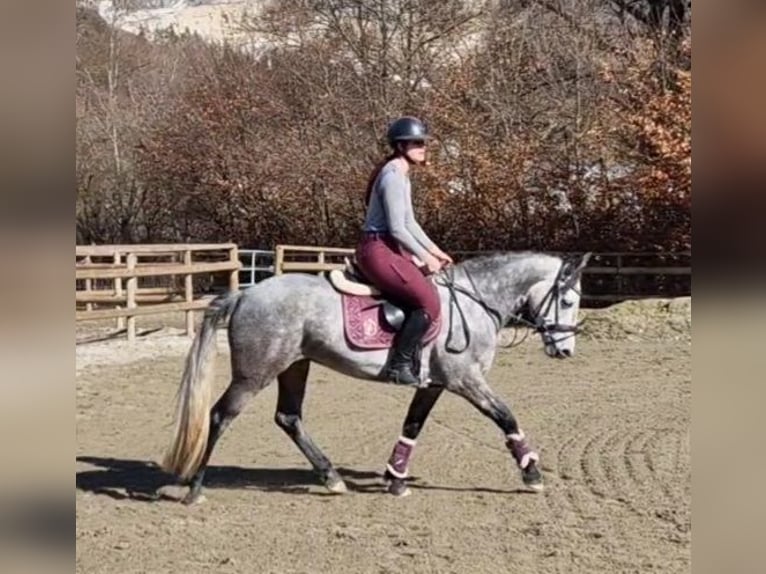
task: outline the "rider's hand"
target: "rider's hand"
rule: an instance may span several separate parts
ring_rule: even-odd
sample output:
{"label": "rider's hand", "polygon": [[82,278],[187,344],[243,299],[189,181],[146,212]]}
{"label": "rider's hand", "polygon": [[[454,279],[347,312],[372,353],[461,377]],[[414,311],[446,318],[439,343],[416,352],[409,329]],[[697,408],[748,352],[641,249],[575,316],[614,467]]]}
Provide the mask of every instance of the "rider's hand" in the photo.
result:
{"label": "rider's hand", "polygon": [[442,262],[443,265],[451,265],[455,263],[452,258],[438,247],[437,247],[432,251],[432,255],[433,255]]}
{"label": "rider's hand", "polygon": [[429,253],[425,258],[424,262],[429,272],[430,273],[434,273],[438,272],[441,268],[443,264],[439,259]]}

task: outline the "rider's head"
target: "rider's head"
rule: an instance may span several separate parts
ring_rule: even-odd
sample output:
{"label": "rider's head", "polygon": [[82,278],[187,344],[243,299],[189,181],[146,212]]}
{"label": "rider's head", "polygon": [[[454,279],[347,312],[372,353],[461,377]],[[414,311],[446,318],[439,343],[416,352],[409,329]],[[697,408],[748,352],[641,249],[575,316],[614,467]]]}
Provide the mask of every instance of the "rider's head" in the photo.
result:
{"label": "rider's head", "polygon": [[409,163],[424,164],[426,159],[426,142],[429,136],[427,128],[419,119],[411,116],[403,116],[390,124],[386,135],[388,143],[396,156],[404,157]]}

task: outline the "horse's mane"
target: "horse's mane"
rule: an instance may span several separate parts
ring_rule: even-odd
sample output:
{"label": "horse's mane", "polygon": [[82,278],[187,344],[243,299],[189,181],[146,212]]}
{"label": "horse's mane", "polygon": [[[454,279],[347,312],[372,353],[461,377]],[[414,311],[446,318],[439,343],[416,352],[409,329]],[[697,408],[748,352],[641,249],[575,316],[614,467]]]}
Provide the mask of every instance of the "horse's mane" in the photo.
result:
{"label": "horse's mane", "polygon": [[484,271],[490,271],[504,265],[535,257],[540,258],[561,260],[558,257],[545,253],[528,250],[522,251],[497,251],[490,253],[480,255],[466,259],[457,264],[456,267],[465,269],[470,273],[480,273]]}

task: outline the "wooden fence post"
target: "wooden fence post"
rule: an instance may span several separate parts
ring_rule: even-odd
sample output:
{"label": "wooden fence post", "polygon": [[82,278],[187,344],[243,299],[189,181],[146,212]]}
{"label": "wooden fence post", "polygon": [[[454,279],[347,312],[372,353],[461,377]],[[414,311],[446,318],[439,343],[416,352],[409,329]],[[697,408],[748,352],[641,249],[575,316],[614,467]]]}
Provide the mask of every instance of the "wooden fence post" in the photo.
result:
{"label": "wooden fence post", "polygon": [[[84,282],[86,291],[92,291],[92,280],[88,278]],[[84,258],[84,262],[87,267],[92,261],[91,255],[89,255]],[[92,302],[86,302],[86,310],[90,312],[93,308]]]}
{"label": "wooden fence post", "polygon": [[284,247],[281,245],[277,245],[275,249],[275,266],[274,275],[282,275],[282,268],[284,257]]}
{"label": "wooden fence post", "polygon": [[[127,309],[133,309],[136,307],[137,276],[132,275],[127,278]],[[136,315],[128,315],[127,320],[127,337],[129,342],[134,342],[136,337]],[[137,261],[137,254],[133,252],[127,253],[127,269],[131,272],[135,272]]]}
{"label": "wooden fence post", "polygon": [[231,271],[229,279],[229,287],[230,291],[235,292],[239,290],[239,265],[240,267],[238,248],[235,244],[230,250],[229,254],[229,258],[231,262],[237,265],[237,267]]}
{"label": "wooden fence post", "polygon": [[[193,300],[193,277],[192,273],[186,273],[184,280],[184,287],[185,301],[190,304]],[[186,333],[189,338],[194,337],[194,311],[190,309],[185,310],[186,328]],[[191,266],[192,262],[192,251],[187,249],[184,253],[184,264],[187,266]]]}
{"label": "wooden fence post", "polygon": [[622,273],[623,262],[622,255],[618,253],[616,260],[616,270],[617,286],[617,295],[621,297],[624,292],[624,277]]}
{"label": "wooden fence post", "polygon": [[[117,277],[114,281],[115,291],[115,295],[119,297],[123,295],[123,283],[122,278]],[[116,328],[119,330],[125,328],[125,317],[116,317]],[[113,262],[116,266],[121,264],[121,255],[119,251],[114,251]],[[123,307],[120,304],[116,305],[116,309],[120,309]]]}

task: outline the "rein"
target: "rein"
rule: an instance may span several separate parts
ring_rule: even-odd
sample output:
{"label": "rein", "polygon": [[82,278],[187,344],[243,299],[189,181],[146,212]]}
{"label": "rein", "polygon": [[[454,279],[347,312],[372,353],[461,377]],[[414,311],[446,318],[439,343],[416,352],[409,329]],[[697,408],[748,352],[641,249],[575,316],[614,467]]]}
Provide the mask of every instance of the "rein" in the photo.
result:
{"label": "rein", "polygon": [[[448,337],[445,346],[448,352],[460,353],[466,350],[470,344],[470,331],[462,309],[457,299],[457,292],[462,293],[478,304],[489,314],[496,326],[496,331],[499,331],[502,326],[502,317],[501,313],[486,303],[480,295],[472,278],[468,271],[464,270],[474,292],[473,293],[456,284],[454,280],[454,267],[449,266],[445,273],[445,281],[441,285],[447,287],[449,294],[449,324]],[[461,320],[463,332],[466,341],[465,345],[462,349],[458,350],[451,346],[451,342],[453,335],[453,317],[455,308],[457,308]]]}

